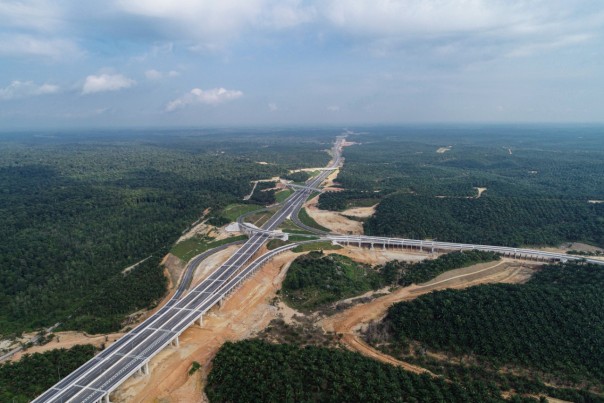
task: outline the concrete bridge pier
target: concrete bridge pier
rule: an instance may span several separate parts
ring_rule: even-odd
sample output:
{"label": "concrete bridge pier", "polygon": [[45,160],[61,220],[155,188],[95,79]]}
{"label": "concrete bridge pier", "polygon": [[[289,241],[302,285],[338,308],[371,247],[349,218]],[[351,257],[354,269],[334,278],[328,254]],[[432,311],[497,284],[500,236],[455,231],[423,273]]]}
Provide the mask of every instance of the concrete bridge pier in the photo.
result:
{"label": "concrete bridge pier", "polygon": [[179,343],[179,336],[176,336],[172,341],[172,345],[177,348],[178,348],[180,344]]}
{"label": "concrete bridge pier", "polygon": [[200,315],[198,319],[198,323],[199,327],[203,327],[203,315]]}

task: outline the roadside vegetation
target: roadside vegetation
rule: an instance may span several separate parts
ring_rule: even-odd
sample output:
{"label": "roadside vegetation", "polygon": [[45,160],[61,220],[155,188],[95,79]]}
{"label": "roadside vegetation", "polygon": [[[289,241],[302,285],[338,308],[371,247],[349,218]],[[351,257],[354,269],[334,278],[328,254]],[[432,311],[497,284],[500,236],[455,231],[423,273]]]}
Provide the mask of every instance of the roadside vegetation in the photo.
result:
{"label": "roadside vegetation", "polygon": [[313,218],[309,216],[307,211],[306,210],[304,207],[300,209],[298,216],[301,222],[309,227],[311,227],[319,230],[324,231],[329,233],[331,231],[327,228],[322,226],[316,222]]}
{"label": "roadside vegetation", "polygon": [[296,246],[293,250],[296,253],[300,253],[310,251],[317,251],[334,250],[338,250],[343,248],[339,245],[335,245],[330,241],[318,241],[312,243],[304,244]]}
{"label": "roadside vegetation", "polygon": [[[461,290],[445,290],[426,294],[414,300],[393,305],[381,324],[370,328],[367,334],[368,341],[402,360],[414,360],[448,376],[468,372],[485,372],[481,377],[503,380],[497,377],[498,373],[521,375],[529,379],[528,385],[534,385],[535,381],[604,393],[604,322],[604,272],[600,266],[580,263],[546,265],[524,285],[501,284],[483,285]],[[430,359],[436,357],[431,352],[448,356],[448,366]]]}
{"label": "roadside vegetation", "polygon": [[5,402],[24,403],[29,402],[93,357],[97,350],[93,345],[77,345],[69,349],[56,349],[41,353],[27,354],[19,361],[0,364],[0,401]]}
{"label": "roadside vegetation", "polygon": [[179,243],[173,246],[170,252],[186,263],[193,257],[210,249],[226,244],[247,239],[247,236],[243,235],[233,236],[224,239],[218,240],[208,237],[194,236]]}
{"label": "roadside vegetation", "polygon": [[369,266],[358,263],[347,257],[335,254],[325,255],[321,252],[311,252],[297,258],[290,266],[284,280],[281,293],[289,306],[304,311],[311,311],[348,297],[355,296],[382,286],[382,281],[379,274]]}
{"label": "roadside vegetation", "polygon": [[312,173],[305,171],[298,171],[297,172],[293,172],[280,176],[284,179],[299,183],[303,183],[316,173]]}
{"label": "roadside vegetation", "polygon": [[367,207],[372,206],[379,202],[381,197],[380,193],[366,191],[344,190],[337,192],[326,192],[322,193],[319,199],[318,207],[323,210],[342,211],[349,208],[358,207]]}
{"label": "roadside vegetation", "polygon": [[380,270],[387,284],[396,284],[404,286],[423,283],[428,281],[447,271],[470,266],[475,264],[489,262],[499,260],[501,256],[496,253],[471,250],[472,251],[454,252],[442,255],[433,260],[426,260],[415,263],[411,263],[403,261],[391,261],[382,266]]}
{"label": "roadside vegetation", "polygon": [[275,198],[277,203],[281,203],[287,199],[293,192],[291,189],[284,189],[275,193]]}
{"label": "roadside vegetation", "polygon": [[[315,239],[318,239],[318,237],[314,236],[289,235],[288,240],[284,241],[279,239],[274,239],[270,240],[267,244],[267,249],[272,250],[285,245],[297,242],[303,241],[307,241]],[[311,245],[316,245],[316,243],[312,243]],[[294,250],[298,248],[297,246]]]}
{"label": "roadside vegetation", "polygon": [[[308,346],[303,348],[288,344],[276,345],[256,340],[249,340],[236,343],[226,342],[214,358],[205,391],[211,402],[302,402],[319,401],[332,402],[399,401],[422,402],[436,401],[459,402],[504,402],[500,392],[486,383],[469,381],[459,382],[448,382],[440,378],[414,374],[390,365],[381,363],[353,352]],[[514,397],[516,402],[539,401],[536,399]]]}
{"label": "roadside vegetation", "polygon": [[90,334],[95,334],[115,332],[127,325],[128,314],[144,309],[155,307],[165,295],[167,286],[167,279],[164,273],[164,268],[160,263],[167,250],[162,250],[161,252],[153,255],[125,274],[119,273],[108,278],[96,289],[87,296],[79,307],[75,309],[70,317],[65,319],[59,329],[64,330],[82,330]]}
{"label": "roadside vegetation", "polygon": [[246,204],[236,203],[234,204],[230,204],[224,208],[220,211],[219,216],[224,218],[229,222],[236,222],[237,218],[244,214],[259,210],[263,207],[256,204]]}

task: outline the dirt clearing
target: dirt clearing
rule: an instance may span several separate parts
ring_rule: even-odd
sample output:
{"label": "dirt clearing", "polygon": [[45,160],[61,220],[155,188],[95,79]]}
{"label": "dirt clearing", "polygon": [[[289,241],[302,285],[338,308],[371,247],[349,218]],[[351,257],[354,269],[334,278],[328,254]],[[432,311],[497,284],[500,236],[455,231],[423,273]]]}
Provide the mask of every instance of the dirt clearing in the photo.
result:
{"label": "dirt clearing", "polygon": [[347,209],[339,213],[345,216],[349,216],[361,218],[367,218],[372,216],[375,212],[377,205],[376,203],[375,205],[368,207],[358,207]]}
{"label": "dirt clearing", "polygon": [[308,215],[314,219],[318,224],[331,230],[337,233],[358,235],[363,233],[363,227],[361,222],[349,219],[339,213],[325,210],[320,210],[317,205],[319,196],[316,196],[305,204]]}
{"label": "dirt clearing", "polygon": [[202,261],[196,269],[191,283],[191,287],[195,286],[205,279],[207,277],[218,267],[222,264],[238,250],[242,245],[233,245],[219,252],[213,254]]}
{"label": "dirt clearing", "polygon": [[97,347],[101,347],[103,344],[108,347],[125,333],[114,333],[106,335],[90,335],[80,332],[67,331],[65,332],[56,332],[53,340],[46,344],[39,346],[34,346],[24,351],[16,353],[9,361],[18,361],[23,355],[28,354],[39,353],[56,349],[63,348],[68,349],[76,345],[83,344],[91,344]]}
{"label": "dirt clearing", "polygon": [[436,150],[437,153],[444,154],[446,152],[450,151],[452,148],[452,146],[448,146],[446,147],[441,147]]}
{"label": "dirt clearing", "polygon": [[[271,303],[281,285],[285,272],[284,268],[297,255],[291,252],[287,252],[276,257],[242,285],[242,288],[230,297],[221,308],[216,308],[204,317],[204,324],[202,328],[195,326],[191,327],[182,334],[180,348],[168,347],[150,362],[151,371],[150,375],[133,377],[125,382],[112,397],[113,402],[194,402],[205,401],[202,392],[205,378],[209,372],[211,360],[224,342],[245,339],[253,336],[263,329],[270,321],[278,316],[278,308]],[[193,361],[197,361],[202,365],[198,373],[188,377],[188,371]]]}
{"label": "dirt clearing", "polygon": [[356,305],[345,311],[321,320],[320,324],[325,331],[331,331],[342,335],[341,342],[347,348],[383,362],[400,366],[410,371],[418,373],[427,372],[426,370],[418,366],[397,360],[376,350],[363,341],[359,333],[369,322],[382,319],[389,307],[398,302],[412,300],[421,295],[437,290],[448,288],[461,289],[480,284],[500,282],[513,283],[521,283],[527,281],[534,271],[529,264],[505,259],[501,261],[476,265],[466,268],[454,270],[443,274],[423,285],[414,285],[400,289],[367,303]]}
{"label": "dirt clearing", "polygon": [[476,197],[475,198],[477,199],[481,197],[482,195],[487,189],[486,187],[474,187],[475,191],[476,189],[478,193]]}
{"label": "dirt clearing", "polygon": [[400,250],[376,248],[372,249],[349,246],[345,246],[344,249],[329,251],[325,251],[325,253],[333,253],[346,256],[358,262],[373,265],[384,264],[393,260],[398,260],[412,262],[417,262],[431,258],[435,258],[439,255],[435,254],[430,255],[425,253],[414,252],[407,250]]}

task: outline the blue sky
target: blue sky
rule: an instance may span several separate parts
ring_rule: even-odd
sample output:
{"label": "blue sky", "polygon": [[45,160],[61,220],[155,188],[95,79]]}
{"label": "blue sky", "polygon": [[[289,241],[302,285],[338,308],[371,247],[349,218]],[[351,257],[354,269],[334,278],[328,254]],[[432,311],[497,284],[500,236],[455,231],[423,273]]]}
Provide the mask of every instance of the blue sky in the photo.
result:
{"label": "blue sky", "polygon": [[389,124],[417,122],[604,122],[604,2],[598,0],[243,0],[107,0],[99,2],[67,0],[0,0],[0,128],[159,126],[345,124]]}

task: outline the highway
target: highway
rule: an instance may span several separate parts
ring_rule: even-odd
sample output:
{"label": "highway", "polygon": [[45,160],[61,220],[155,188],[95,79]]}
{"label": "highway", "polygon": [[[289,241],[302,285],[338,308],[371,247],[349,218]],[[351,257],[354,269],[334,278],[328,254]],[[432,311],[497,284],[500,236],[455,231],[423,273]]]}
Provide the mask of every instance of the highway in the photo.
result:
{"label": "highway", "polygon": [[[275,255],[294,247],[299,243],[286,245],[257,257],[251,264],[245,266],[257,253],[267,240],[279,236],[274,230],[287,218],[295,220],[300,209],[309,196],[340,163],[342,136],[338,136],[332,152],[333,159],[328,168],[307,182],[305,187],[299,187],[281,205],[280,209],[259,229],[239,219],[239,225],[250,237],[227,261],[191,290],[185,293],[195,268],[204,258],[231,245],[224,245],[199,255],[191,261],[174,296],[152,316],[34,400],[34,402],[86,402],[109,401],[109,395],[125,380],[137,372],[148,372],[148,362],[159,352],[171,344],[178,345],[178,336],[198,320],[201,326],[203,315],[214,306],[220,303],[250,275]],[[323,234],[321,238],[335,243],[390,247],[408,247],[430,252],[438,250],[488,250],[514,257],[564,261],[569,260],[581,260],[604,265],[604,261],[526,249],[492,246],[380,237]]]}
{"label": "highway", "polygon": [[[308,187],[296,190],[282,205],[278,212],[271,217],[259,230],[254,228],[254,232],[241,248],[207,278],[183,296],[189,271],[183,277],[183,284],[177,291],[178,297],[172,299],[156,313],[99,354],[35,399],[34,402],[94,402],[103,400],[108,401],[110,393],[129,377],[139,371],[148,372],[148,363],[152,357],[172,343],[178,345],[178,336],[196,321],[201,321],[204,314],[215,305],[221,302],[230,290],[229,286],[242,281],[241,277],[237,278],[244,266],[271,236],[272,232],[306,200],[314,188],[320,185],[332,171],[326,170],[307,182]],[[341,143],[344,137],[339,137],[334,146],[332,154],[332,161],[328,168],[336,168],[340,162]]]}

